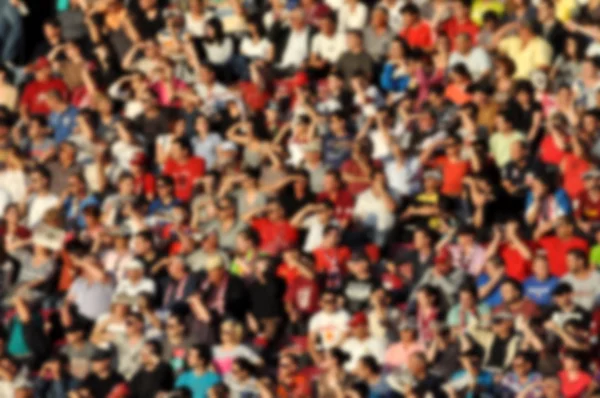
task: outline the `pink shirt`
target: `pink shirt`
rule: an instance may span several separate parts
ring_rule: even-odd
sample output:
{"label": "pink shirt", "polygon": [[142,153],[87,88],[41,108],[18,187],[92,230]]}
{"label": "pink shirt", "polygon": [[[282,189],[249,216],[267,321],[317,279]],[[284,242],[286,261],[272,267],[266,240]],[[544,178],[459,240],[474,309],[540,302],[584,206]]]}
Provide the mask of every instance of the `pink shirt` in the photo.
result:
{"label": "pink shirt", "polygon": [[[162,81],[158,81],[154,83],[150,87],[157,95],[159,104],[162,106],[171,106],[176,107],[180,105],[180,100],[172,95],[169,99],[166,83]],[[187,87],[185,83],[178,79],[173,79],[173,88],[172,90],[174,95],[179,91],[183,90]]]}
{"label": "pink shirt", "polygon": [[409,357],[413,354],[419,352],[424,352],[425,348],[423,344],[417,341],[407,345],[401,342],[391,345],[387,350],[385,354],[384,362],[385,368],[393,368],[400,367],[405,368],[407,364]]}

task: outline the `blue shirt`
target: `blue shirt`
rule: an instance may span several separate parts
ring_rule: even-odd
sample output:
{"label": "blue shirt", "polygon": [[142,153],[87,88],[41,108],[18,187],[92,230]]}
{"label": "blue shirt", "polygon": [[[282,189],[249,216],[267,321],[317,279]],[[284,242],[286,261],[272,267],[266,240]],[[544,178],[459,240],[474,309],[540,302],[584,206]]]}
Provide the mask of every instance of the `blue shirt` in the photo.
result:
{"label": "blue shirt", "polygon": [[543,306],[547,306],[552,303],[551,299],[552,299],[551,295],[559,280],[558,278],[552,276],[543,281],[537,280],[535,276],[531,276],[523,282],[524,293],[526,297],[530,299],[538,305]]}
{"label": "blue shirt", "polygon": [[[482,369],[476,377],[477,395],[472,391],[467,392],[465,396],[466,398],[483,397],[494,397],[494,378],[493,374]],[[450,384],[456,392],[463,392],[471,386],[471,375],[466,372],[466,370],[461,370],[456,372],[451,376],[449,384]]]}
{"label": "blue shirt", "polygon": [[[500,288],[502,281],[500,281],[496,286],[483,300],[484,303],[493,308],[503,303],[503,300],[500,292]],[[475,282],[478,288],[486,284],[490,279],[487,274],[481,273]]]}
{"label": "blue shirt", "polygon": [[184,373],[177,378],[175,386],[177,388],[184,387],[190,390],[193,398],[205,398],[210,388],[220,382],[220,376],[213,372],[206,372],[202,375],[198,376],[191,370]]}
{"label": "blue shirt", "polygon": [[67,219],[71,224],[71,226],[75,226],[82,229],[86,227],[85,219],[83,215],[83,209],[89,206],[99,206],[100,202],[94,195],[90,195],[85,198],[81,201],[77,207],[74,202],[73,197],[69,197],[65,203],[64,208],[67,218]]}
{"label": "blue shirt", "polygon": [[152,215],[156,213],[165,212],[170,212],[173,208],[181,203],[178,199],[174,198],[170,203],[163,203],[160,198],[156,198],[149,204],[148,209],[148,214]]}
{"label": "blue shirt", "polygon": [[74,106],[69,106],[63,113],[52,112],[49,117],[49,126],[53,129],[54,133],[54,141],[58,144],[70,137],[75,126],[76,122],[76,118],[78,114],[78,110]]}
{"label": "blue shirt", "polygon": [[353,140],[353,137],[349,134],[343,137],[338,137],[330,133],[324,137],[323,148],[323,163],[330,168],[336,169],[342,166],[343,162],[350,157]]}

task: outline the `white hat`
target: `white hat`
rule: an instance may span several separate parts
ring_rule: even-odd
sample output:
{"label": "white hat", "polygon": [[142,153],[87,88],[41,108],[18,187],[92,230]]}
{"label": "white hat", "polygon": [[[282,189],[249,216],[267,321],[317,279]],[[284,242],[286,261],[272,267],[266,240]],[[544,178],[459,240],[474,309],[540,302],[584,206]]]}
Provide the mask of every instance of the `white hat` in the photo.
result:
{"label": "white hat", "polygon": [[132,259],[126,263],[124,268],[128,271],[133,270],[142,270],[145,268],[143,262],[138,259],[134,259],[136,258]]}

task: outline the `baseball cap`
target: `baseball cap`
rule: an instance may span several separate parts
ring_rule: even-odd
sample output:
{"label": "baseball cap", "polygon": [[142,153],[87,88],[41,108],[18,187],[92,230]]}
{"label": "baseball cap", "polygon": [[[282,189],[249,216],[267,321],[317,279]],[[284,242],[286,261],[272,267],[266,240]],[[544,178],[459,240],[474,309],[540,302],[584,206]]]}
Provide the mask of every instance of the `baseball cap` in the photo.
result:
{"label": "baseball cap", "polygon": [[32,67],[34,71],[38,71],[43,69],[48,68],[51,66],[50,61],[45,57],[41,57],[37,58]]}
{"label": "baseball cap", "polygon": [[134,259],[136,258],[132,259],[125,264],[125,270],[129,271],[132,270],[142,270],[144,269],[144,265],[143,262],[138,259]]}
{"label": "baseball cap", "polygon": [[356,312],[352,317],[349,322],[349,326],[352,327],[363,326],[367,325],[368,321],[366,314],[363,312]]}
{"label": "baseball cap", "polygon": [[556,285],[552,292],[552,296],[561,296],[565,294],[568,294],[573,293],[573,289],[571,285],[565,282],[561,282]]}

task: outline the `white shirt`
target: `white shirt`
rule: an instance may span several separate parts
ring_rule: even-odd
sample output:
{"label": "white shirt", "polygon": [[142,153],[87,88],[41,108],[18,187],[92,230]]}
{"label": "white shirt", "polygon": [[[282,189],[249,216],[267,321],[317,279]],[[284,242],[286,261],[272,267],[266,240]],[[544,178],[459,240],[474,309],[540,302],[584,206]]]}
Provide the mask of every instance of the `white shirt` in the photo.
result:
{"label": "white shirt", "polygon": [[26,199],[27,191],[26,176],[24,171],[16,169],[6,169],[0,173],[0,188],[6,191],[14,202],[22,202]]}
{"label": "white shirt", "polygon": [[229,89],[221,83],[215,82],[210,87],[201,83],[195,84],[195,90],[198,96],[204,101],[204,105],[202,107],[202,112],[211,115],[220,110],[225,106],[226,102],[235,98]]}
{"label": "white shirt", "polygon": [[225,37],[221,42],[204,42],[204,48],[206,52],[207,59],[213,64],[221,66],[225,64],[229,61],[233,54],[234,49],[233,46],[233,41],[229,37]]}
{"label": "white shirt", "polygon": [[346,371],[351,372],[355,370],[358,363],[361,358],[368,355],[373,356],[379,364],[382,364],[385,356],[386,347],[385,340],[371,336],[364,340],[360,340],[353,337],[348,339],[342,344],[341,349],[345,352],[350,355],[350,359],[345,363],[344,367]]}
{"label": "white shirt", "polygon": [[350,317],[348,313],[344,310],[339,310],[334,313],[328,313],[323,311],[319,311],[310,318],[309,323],[309,333],[318,333],[321,343],[321,348],[326,350],[334,347],[341,342],[347,330]]}
{"label": "white shirt", "polygon": [[471,74],[474,80],[478,79],[492,67],[488,53],[483,49],[479,47],[473,47],[469,53],[465,55],[455,51],[452,52],[449,58],[449,66],[450,68],[462,62],[467,68]]}
{"label": "white shirt", "polygon": [[245,36],[240,45],[240,53],[245,56],[252,59],[257,59],[264,60],[268,58],[270,50],[272,46],[271,42],[267,39],[263,38],[257,43],[253,42],[251,38]]}
{"label": "white shirt", "polygon": [[303,251],[309,253],[313,251],[321,245],[325,228],[329,225],[335,225],[337,222],[333,219],[328,225],[322,224],[318,215],[313,215],[306,218],[303,223],[302,227],[307,230],[306,236],[303,248]]}
{"label": "white shirt", "polygon": [[292,30],[288,38],[279,66],[281,68],[291,68],[289,67],[297,68],[306,60],[309,54],[309,30],[306,26],[302,31],[298,31]]}
{"label": "white shirt", "polygon": [[384,163],[384,171],[388,184],[393,196],[397,198],[401,196],[408,196],[420,190],[420,184],[418,176],[421,166],[417,157],[408,157],[401,166],[396,159],[391,159]]}
{"label": "white shirt", "polygon": [[115,296],[121,294],[130,297],[137,297],[144,293],[148,293],[154,295],[156,289],[155,284],[153,280],[149,278],[144,278],[139,281],[135,284],[131,282],[129,278],[125,278],[118,282],[115,292]]}
{"label": "white shirt", "polygon": [[28,206],[27,221],[27,225],[30,229],[33,228],[41,221],[48,210],[55,207],[59,204],[59,198],[55,195],[51,193],[43,196],[35,195],[31,196],[29,200]]}
{"label": "white shirt", "polygon": [[388,210],[383,197],[377,197],[371,188],[369,188],[358,195],[358,196],[354,209],[354,216],[359,219],[365,226],[374,228],[379,232],[387,231],[393,226],[394,220],[393,213]]}
{"label": "white shirt", "polygon": [[362,30],[365,26],[367,22],[368,13],[368,9],[366,5],[359,2],[352,10],[349,4],[343,4],[339,12],[338,19],[338,30],[341,32],[345,32],[349,30]]}
{"label": "white shirt", "polygon": [[207,11],[200,17],[195,17],[189,12],[185,13],[184,17],[185,21],[185,29],[191,36],[198,37],[203,37],[205,34],[205,26],[207,21],[215,16],[211,11]]}
{"label": "white shirt", "polygon": [[393,32],[399,32],[403,26],[403,22],[400,10],[407,2],[403,0],[397,0],[392,4],[388,4],[384,1],[380,1],[375,7],[381,7],[387,10],[388,14],[388,24],[390,28]]}
{"label": "white shirt", "polygon": [[0,189],[0,214],[4,214],[5,209],[12,201],[9,193],[4,189]]}
{"label": "white shirt", "polygon": [[573,301],[588,311],[592,309],[596,300],[600,295],[600,273],[594,270],[587,278],[583,279],[576,278],[573,274],[569,273],[562,278],[562,281],[570,284],[573,289]]}
{"label": "white shirt", "polygon": [[342,33],[337,32],[330,36],[320,33],[317,34],[312,38],[311,51],[316,54],[322,59],[334,64],[337,62],[341,55],[346,49],[346,41]]}

